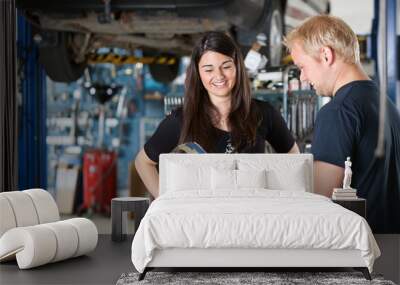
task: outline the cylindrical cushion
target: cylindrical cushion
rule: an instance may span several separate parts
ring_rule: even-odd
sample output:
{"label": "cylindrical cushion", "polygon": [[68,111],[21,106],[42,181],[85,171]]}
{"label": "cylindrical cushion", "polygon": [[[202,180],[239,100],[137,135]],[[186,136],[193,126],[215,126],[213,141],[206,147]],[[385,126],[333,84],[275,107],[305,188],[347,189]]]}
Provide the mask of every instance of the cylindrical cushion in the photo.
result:
{"label": "cylindrical cushion", "polygon": [[16,227],[16,221],[14,213],[10,203],[7,198],[2,195],[2,193],[0,193],[0,237],[8,230]]}
{"label": "cylindrical cushion", "polygon": [[55,262],[73,257],[77,250],[78,246],[78,235],[74,227],[70,224],[63,221],[59,221],[52,223],[44,224],[41,226],[47,227],[53,231],[56,236],[57,246],[56,254],[51,262]]}
{"label": "cylindrical cushion", "polygon": [[16,221],[16,227],[22,227],[35,225],[39,223],[38,216],[37,212],[32,200],[29,195],[21,191],[13,191],[9,192],[4,192],[0,194],[9,201],[14,213]]}
{"label": "cylindrical cushion", "polygon": [[42,265],[52,261],[56,253],[57,243],[55,234],[51,229],[42,225],[38,225],[34,226],[13,228],[6,232],[0,239],[0,260],[10,255],[16,254],[17,263],[20,269],[26,269]]}
{"label": "cylindrical cushion", "polygon": [[95,249],[98,239],[98,234],[96,226],[90,220],[83,218],[75,218],[73,219],[26,227],[19,227],[8,230],[0,239],[0,261],[9,260],[16,256],[17,262],[20,269],[26,269],[42,265],[47,263],[54,262],[85,254]]}
{"label": "cylindrical cushion", "polygon": [[78,234],[78,248],[74,256],[74,257],[85,254],[95,249],[98,239],[98,232],[96,227],[94,223],[88,219],[82,218],[72,218],[74,219],[65,220],[64,222],[68,223],[74,226]]}
{"label": "cylindrical cushion", "polygon": [[38,213],[39,224],[41,224],[59,221],[60,217],[57,205],[55,201],[49,192],[42,189],[37,188],[35,189],[24,190],[23,192],[29,195],[33,202],[36,209],[37,215]]}

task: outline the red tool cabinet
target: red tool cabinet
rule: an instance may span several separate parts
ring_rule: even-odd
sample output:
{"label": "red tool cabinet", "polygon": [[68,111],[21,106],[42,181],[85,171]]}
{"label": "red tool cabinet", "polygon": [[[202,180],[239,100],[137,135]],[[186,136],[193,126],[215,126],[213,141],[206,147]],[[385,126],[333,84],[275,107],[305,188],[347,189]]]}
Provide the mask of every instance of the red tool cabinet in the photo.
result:
{"label": "red tool cabinet", "polygon": [[116,196],[117,176],[117,156],[115,152],[101,149],[94,149],[86,152],[83,157],[83,209],[84,209],[94,212],[100,212],[108,214],[110,213],[110,207],[111,199]]}

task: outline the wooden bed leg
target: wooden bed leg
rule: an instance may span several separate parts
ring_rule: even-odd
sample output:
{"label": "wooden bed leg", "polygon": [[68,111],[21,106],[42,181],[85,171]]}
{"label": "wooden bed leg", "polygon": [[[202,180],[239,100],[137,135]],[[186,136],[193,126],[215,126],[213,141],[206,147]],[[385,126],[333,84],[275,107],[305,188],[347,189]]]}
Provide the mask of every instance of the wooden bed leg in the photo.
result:
{"label": "wooden bed leg", "polygon": [[362,270],[362,272],[364,276],[367,280],[372,280],[371,276],[367,267],[364,267]]}
{"label": "wooden bed leg", "polygon": [[366,280],[372,280],[371,276],[367,267],[357,267],[353,269],[356,269],[354,270],[360,271],[362,272]]}
{"label": "wooden bed leg", "polygon": [[146,274],[148,270],[147,267],[146,267],[143,272],[139,274],[138,281],[142,281],[145,277]]}

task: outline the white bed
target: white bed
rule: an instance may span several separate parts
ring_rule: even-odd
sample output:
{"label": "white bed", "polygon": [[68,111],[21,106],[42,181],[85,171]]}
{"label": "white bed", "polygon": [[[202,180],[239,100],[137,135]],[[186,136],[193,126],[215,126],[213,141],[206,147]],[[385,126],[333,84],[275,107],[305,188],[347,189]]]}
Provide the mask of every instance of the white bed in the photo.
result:
{"label": "white bed", "polygon": [[143,278],[147,270],[156,267],[346,267],[363,268],[366,279],[372,271],[374,260],[381,254],[367,222],[360,216],[334,203],[330,199],[312,193],[312,155],[254,154],[239,154],[229,155],[215,154],[199,155],[177,154],[167,154],[160,157],[160,197],[153,202],[142,221],[132,243],[132,262]]}

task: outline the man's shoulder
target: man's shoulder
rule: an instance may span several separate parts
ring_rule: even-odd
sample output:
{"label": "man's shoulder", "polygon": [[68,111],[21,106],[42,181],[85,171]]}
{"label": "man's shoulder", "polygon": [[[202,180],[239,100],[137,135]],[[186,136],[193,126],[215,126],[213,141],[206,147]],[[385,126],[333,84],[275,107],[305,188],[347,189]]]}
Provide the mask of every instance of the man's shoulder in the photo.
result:
{"label": "man's shoulder", "polygon": [[362,103],[368,102],[375,101],[379,92],[377,85],[373,81],[369,80],[357,80],[346,84],[340,88],[337,92],[335,96],[335,100],[337,104],[346,105],[346,106],[351,105],[365,105]]}
{"label": "man's shoulder", "polygon": [[336,116],[340,115],[359,116],[363,116],[371,110],[371,108],[375,108],[379,98],[378,95],[378,90],[375,83],[373,81],[365,80],[357,81],[351,82],[341,87],[336,93],[332,100],[326,104],[321,108],[319,112],[320,116]]}
{"label": "man's shoulder", "polygon": [[366,91],[375,92],[378,88],[375,82],[371,80],[367,79],[363,80],[354,80],[347,83],[340,87],[337,93],[344,92],[356,92],[360,90],[362,91]]}
{"label": "man's shoulder", "polygon": [[333,116],[337,115],[338,111],[338,110],[340,107],[340,105],[338,104],[336,104],[336,102],[331,101],[322,106],[318,112],[318,115],[319,117],[324,116]]}

